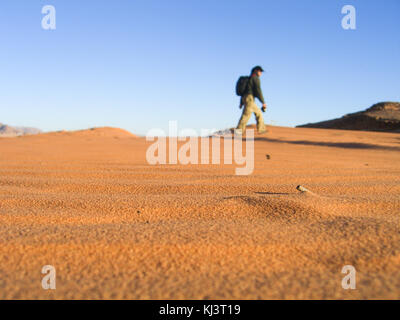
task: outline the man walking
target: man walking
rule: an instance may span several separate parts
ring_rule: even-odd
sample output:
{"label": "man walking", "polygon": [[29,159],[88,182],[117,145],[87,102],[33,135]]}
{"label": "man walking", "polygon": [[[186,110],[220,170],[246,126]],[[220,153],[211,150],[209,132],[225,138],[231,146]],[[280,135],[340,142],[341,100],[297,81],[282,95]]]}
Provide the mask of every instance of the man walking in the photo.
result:
{"label": "man walking", "polygon": [[240,134],[245,132],[246,126],[248,121],[254,112],[256,118],[257,124],[257,129],[260,134],[267,132],[261,111],[255,102],[255,98],[259,99],[263,105],[262,107],[262,111],[265,112],[267,106],[264,100],[260,85],[260,80],[259,78],[264,70],[263,70],[261,66],[257,66],[252,69],[250,77],[248,78],[248,82],[241,98],[240,105],[240,109],[244,104],[244,109],[241,117],[238,124],[236,132]]}

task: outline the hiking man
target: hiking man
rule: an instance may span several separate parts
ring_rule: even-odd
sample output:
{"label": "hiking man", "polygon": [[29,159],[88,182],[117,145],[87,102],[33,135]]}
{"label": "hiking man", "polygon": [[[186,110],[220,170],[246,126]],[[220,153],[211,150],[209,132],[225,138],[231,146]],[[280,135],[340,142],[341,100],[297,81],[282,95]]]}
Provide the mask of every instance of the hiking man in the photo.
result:
{"label": "hiking man", "polygon": [[[236,90],[237,94],[241,96],[240,104],[239,108],[241,109],[244,104],[244,109],[241,117],[238,124],[237,129],[238,133],[244,133],[246,128],[247,123],[250,118],[252,113],[254,113],[256,118],[257,124],[257,129],[260,134],[267,132],[261,111],[255,102],[255,98],[259,99],[263,105],[262,106],[262,111],[265,112],[267,106],[264,100],[260,85],[260,80],[259,78],[264,71],[261,66],[255,66],[251,71],[250,77],[241,77],[238,81]],[[239,82],[243,81],[243,83]]]}

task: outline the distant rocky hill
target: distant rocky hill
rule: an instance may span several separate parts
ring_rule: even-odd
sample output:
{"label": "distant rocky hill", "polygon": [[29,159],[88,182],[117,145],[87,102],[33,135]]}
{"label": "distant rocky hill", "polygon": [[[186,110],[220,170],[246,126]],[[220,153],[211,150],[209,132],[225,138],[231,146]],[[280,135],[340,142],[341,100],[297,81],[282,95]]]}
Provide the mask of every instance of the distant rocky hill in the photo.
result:
{"label": "distant rocky hill", "polygon": [[314,123],[310,123],[297,126],[298,127],[320,128],[331,129],[361,130],[372,131],[400,132],[400,103],[396,102],[380,102],[367,109],[364,111],[348,114],[340,118]]}
{"label": "distant rocky hill", "polygon": [[14,127],[0,123],[0,137],[12,137],[24,135],[36,134],[41,133],[41,130],[35,128],[25,127]]}

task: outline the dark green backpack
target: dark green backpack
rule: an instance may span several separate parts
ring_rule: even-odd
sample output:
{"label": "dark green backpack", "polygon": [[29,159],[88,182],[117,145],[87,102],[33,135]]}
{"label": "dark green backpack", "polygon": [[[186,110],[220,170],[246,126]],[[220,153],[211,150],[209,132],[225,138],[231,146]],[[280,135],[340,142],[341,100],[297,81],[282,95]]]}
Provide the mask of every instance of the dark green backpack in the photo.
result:
{"label": "dark green backpack", "polygon": [[246,93],[250,78],[249,76],[241,76],[238,80],[236,84],[236,93],[238,96],[242,96]]}

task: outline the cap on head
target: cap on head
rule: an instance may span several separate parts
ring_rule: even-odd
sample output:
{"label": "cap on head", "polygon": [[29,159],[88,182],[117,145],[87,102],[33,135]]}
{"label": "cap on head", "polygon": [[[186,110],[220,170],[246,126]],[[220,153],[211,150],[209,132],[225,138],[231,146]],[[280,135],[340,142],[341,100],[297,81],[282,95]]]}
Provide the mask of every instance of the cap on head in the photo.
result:
{"label": "cap on head", "polygon": [[252,74],[257,71],[259,71],[264,72],[263,68],[260,66],[256,66],[251,70],[251,74]]}

